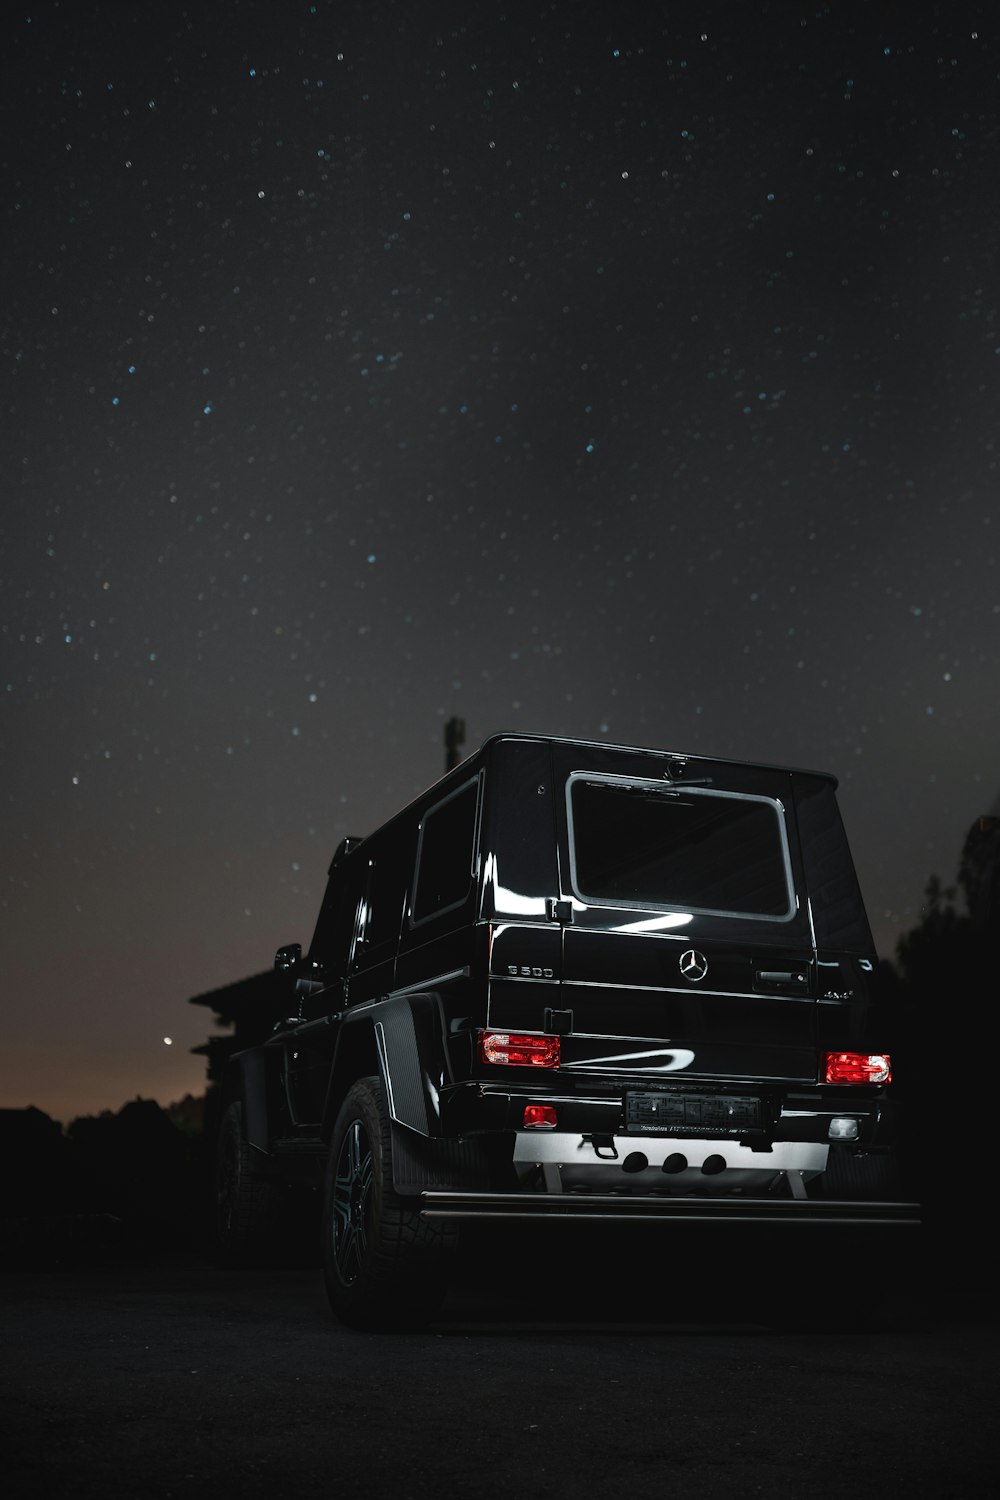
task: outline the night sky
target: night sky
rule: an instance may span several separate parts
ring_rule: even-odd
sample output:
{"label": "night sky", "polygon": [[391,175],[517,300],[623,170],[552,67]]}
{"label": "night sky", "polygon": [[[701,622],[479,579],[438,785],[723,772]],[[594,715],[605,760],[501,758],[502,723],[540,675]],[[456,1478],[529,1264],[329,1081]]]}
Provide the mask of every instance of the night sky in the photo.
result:
{"label": "night sky", "polygon": [[966,829],[1000,794],[1000,506],[997,501],[1000,373],[1000,34],[993,6],[763,3],[502,5],[221,0],[200,6],[42,1],[4,22],[2,508],[4,965],[0,1105],[35,1105],[64,1120],[148,1095],[165,1103],[202,1088],[209,1014],[187,998],[270,966],[277,944],[309,940],[332,851],[345,833],[365,834],[443,772],[445,720],[464,717],[468,751],[494,730],[519,729],[833,770],[880,953],[917,921],[928,875],[952,882]]}

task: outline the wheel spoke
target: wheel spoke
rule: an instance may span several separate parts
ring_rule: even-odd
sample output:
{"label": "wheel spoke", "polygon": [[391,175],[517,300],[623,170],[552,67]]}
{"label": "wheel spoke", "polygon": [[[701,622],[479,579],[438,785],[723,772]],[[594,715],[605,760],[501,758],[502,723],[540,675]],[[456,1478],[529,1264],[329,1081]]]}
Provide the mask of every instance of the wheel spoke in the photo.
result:
{"label": "wheel spoke", "polygon": [[347,1284],[354,1281],[363,1269],[366,1258],[368,1241],[368,1225],[374,1176],[373,1159],[362,1120],[352,1121],[343,1139],[337,1163],[333,1188],[333,1238],[335,1259],[342,1278]]}
{"label": "wheel spoke", "polygon": [[335,1227],[339,1226],[342,1233],[346,1231],[351,1221],[350,1206],[350,1195],[335,1191],[333,1208],[334,1212]]}
{"label": "wheel spoke", "polygon": [[358,1253],[355,1234],[353,1226],[349,1222],[344,1229],[339,1248],[338,1261],[345,1280],[352,1280],[356,1277],[358,1269]]}

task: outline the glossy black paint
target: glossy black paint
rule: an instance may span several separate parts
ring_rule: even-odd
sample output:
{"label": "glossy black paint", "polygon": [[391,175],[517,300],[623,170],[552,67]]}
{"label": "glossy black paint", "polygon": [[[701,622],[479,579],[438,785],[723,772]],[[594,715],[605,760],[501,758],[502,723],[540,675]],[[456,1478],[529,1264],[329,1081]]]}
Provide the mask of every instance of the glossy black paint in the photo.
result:
{"label": "glossy black paint", "polygon": [[[243,1059],[255,1096],[249,1112],[263,1169],[281,1173],[286,1159],[321,1161],[340,1102],[356,1077],[381,1075],[410,1188],[528,1187],[524,1103],[551,1100],[557,1105],[559,1133],[584,1142],[623,1135],[629,1090],[661,1090],[665,1099],[744,1090],[762,1124],[745,1159],[765,1179],[768,1151],[827,1143],[830,1118],[847,1115],[858,1123],[852,1150],[888,1150],[896,1132],[888,1088],[825,1086],[819,1072],[825,1050],[885,1051],[892,1040],[874,1029],[870,990],[876,959],[835,798],[835,778],[819,773],[626,747],[501,734],[366,839],[345,841],[332,862],[328,887],[308,953],[297,964],[281,949],[280,967],[289,974],[288,1004],[269,1041]],[[580,775],[681,798],[685,781],[710,795],[765,799],[776,810],[789,886],[788,911],[761,919],[665,904],[597,903],[575,889],[569,786]],[[484,1029],[560,1035],[560,1068],[496,1067],[481,1059],[479,1035]]]}

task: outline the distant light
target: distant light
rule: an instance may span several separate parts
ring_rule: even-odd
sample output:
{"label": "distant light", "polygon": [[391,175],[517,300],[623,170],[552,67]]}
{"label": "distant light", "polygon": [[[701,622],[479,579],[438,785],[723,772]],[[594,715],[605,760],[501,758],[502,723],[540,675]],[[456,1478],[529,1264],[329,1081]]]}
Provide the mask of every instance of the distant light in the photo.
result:
{"label": "distant light", "polygon": [[173,1039],[169,1036],[164,1036],[162,1040],[165,1046],[173,1046]]}

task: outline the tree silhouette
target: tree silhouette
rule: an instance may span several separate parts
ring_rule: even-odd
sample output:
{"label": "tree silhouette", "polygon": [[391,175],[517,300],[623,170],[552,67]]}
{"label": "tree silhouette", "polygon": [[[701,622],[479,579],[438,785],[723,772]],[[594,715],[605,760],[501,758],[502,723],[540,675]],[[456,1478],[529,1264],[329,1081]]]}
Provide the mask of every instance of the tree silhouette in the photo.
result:
{"label": "tree silhouette", "polygon": [[1000,934],[1000,819],[990,816],[976,819],[965,840],[957,881],[963,893],[965,910],[956,905],[956,886],[944,887],[936,873],[928,879],[921,919],[897,944],[895,970],[890,965],[885,981],[895,992],[899,1092],[906,1109],[904,1153],[931,1219],[947,1230],[952,1220],[968,1225],[985,1202],[985,1145],[991,1138],[994,1116],[992,1070],[1000,995],[996,959],[997,939]]}

